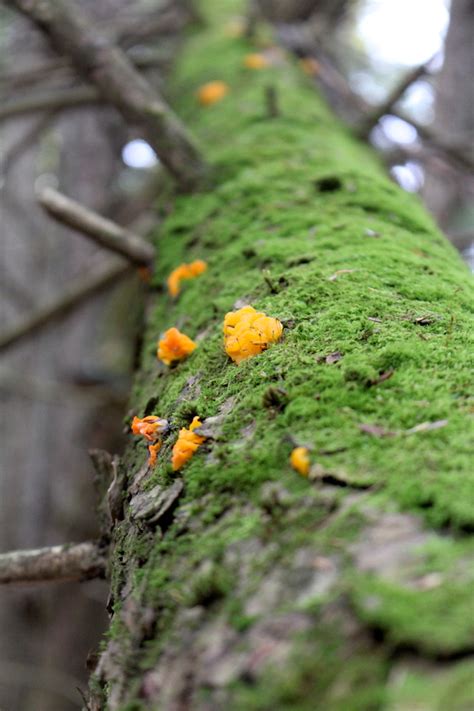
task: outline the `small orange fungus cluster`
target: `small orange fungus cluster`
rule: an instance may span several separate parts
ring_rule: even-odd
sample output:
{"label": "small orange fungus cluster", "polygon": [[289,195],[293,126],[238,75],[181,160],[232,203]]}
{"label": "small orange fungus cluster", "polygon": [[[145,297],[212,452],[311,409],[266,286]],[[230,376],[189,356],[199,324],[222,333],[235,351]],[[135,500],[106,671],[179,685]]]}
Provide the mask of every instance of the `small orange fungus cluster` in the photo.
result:
{"label": "small orange fungus cluster", "polygon": [[209,106],[222,100],[229,92],[229,86],[223,81],[219,80],[215,80],[202,85],[197,92],[197,98],[200,104],[204,106]]}
{"label": "small orange fungus cluster", "polygon": [[131,425],[133,434],[144,437],[147,441],[151,443],[148,447],[149,455],[148,466],[152,467],[156,464],[157,455],[162,445],[161,436],[168,430],[168,420],[154,416],[147,416],[143,418],[139,418],[135,416]]}
{"label": "small orange fungus cluster", "polygon": [[180,282],[184,279],[191,279],[203,273],[207,268],[207,263],[203,260],[196,260],[188,264],[184,263],[180,265],[172,271],[167,280],[168,289],[169,293],[172,297],[176,297],[180,291]]}
{"label": "small orange fungus cluster", "polygon": [[174,471],[181,469],[184,464],[188,462],[199,447],[205,440],[205,437],[198,435],[194,431],[203,424],[197,416],[193,418],[193,420],[188,429],[184,428],[180,428],[178,439],[173,447],[172,454],[172,467]]}
{"label": "small orange fungus cluster", "polygon": [[224,343],[226,352],[235,363],[239,363],[247,358],[260,354],[271,344],[279,340],[283,331],[283,325],[278,319],[266,316],[263,312],[258,312],[251,306],[246,306],[236,311],[227,313],[224,320]]}
{"label": "small orange fungus cluster", "polygon": [[158,439],[164,431],[166,431],[168,424],[167,420],[160,418],[157,416],[147,416],[143,418],[139,418],[135,416],[132,422],[132,430],[133,434],[144,437],[147,441],[152,442]]}
{"label": "small orange fungus cluster", "polygon": [[310,468],[309,450],[305,447],[300,446],[293,449],[290,456],[290,462],[292,467],[303,476],[308,476]]}
{"label": "small orange fungus cluster", "polygon": [[158,359],[167,365],[170,365],[175,362],[184,359],[196,349],[197,345],[193,340],[181,332],[177,328],[173,327],[165,332],[159,341],[157,355]]}
{"label": "small orange fungus cluster", "polygon": [[269,65],[268,59],[264,55],[260,53],[250,53],[245,56],[243,62],[245,67],[249,69],[257,70],[265,68]]}
{"label": "small orange fungus cluster", "polygon": [[161,440],[160,441],[156,443],[148,446],[149,457],[148,461],[148,465],[150,468],[154,466],[156,464],[158,452],[160,451],[162,444]]}
{"label": "small orange fungus cluster", "polygon": [[320,66],[317,60],[312,57],[304,57],[299,62],[300,66],[304,73],[310,76],[317,76],[320,70]]}

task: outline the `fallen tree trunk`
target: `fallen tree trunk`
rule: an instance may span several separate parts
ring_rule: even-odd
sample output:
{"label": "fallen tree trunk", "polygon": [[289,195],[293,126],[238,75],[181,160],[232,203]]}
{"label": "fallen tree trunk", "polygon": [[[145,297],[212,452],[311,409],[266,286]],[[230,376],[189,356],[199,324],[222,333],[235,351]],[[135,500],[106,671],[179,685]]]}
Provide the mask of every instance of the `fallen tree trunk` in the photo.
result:
{"label": "fallen tree trunk", "polygon": [[[142,441],[132,441],[121,464],[123,491],[112,490],[111,630],[91,682],[89,709],[274,709],[325,710],[413,709],[417,703],[458,710],[470,706],[468,683],[473,667],[472,578],[473,480],[469,457],[467,345],[472,305],[468,271],[417,201],[388,180],[370,149],[353,139],[315,95],[306,77],[285,57],[259,71],[245,70],[242,58],[253,49],[242,40],[226,37],[227,3],[209,2],[209,24],[189,41],[171,89],[177,107],[206,147],[220,177],[213,191],[178,197],[160,232],[157,286],[179,263],[205,258],[209,270],[185,285],[176,303],[159,292],[151,310],[132,400],[134,414],[165,417],[171,426],[152,472],[146,472],[147,449]],[[283,322],[283,339],[265,352],[236,365],[225,355],[221,338],[224,314],[248,303]],[[156,342],[161,332],[176,325],[199,344],[188,360],[171,369],[156,362]],[[204,421],[206,440],[181,472],[171,472],[170,457],[179,427],[187,427],[196,414]],[[216,79],[228,82],[230,94],[212,106],[198,107],[194,95],[200,84]],[[310,448],[311,476],[301,476],[289,466],[290,453],[296,445]],[[265,98],[269,84],[278,100],[278,116],[267,117]]]}

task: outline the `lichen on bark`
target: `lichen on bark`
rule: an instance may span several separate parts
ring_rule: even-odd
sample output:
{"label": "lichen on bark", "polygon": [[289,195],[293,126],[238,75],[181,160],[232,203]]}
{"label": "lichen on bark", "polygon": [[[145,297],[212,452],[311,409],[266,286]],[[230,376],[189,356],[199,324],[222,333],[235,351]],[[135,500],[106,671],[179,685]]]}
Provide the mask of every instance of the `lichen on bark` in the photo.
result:
{"label": "lichen on bark", "polygon": [[[467,591],[471,579],[474,482],[469,460],[468,343],[472,327],[472,292],[466,268],[417,201],[389,181],[370,149],[356,142],[331,114],[290,58],[283,55],[263,71],[251,72],[242,65],[250,45],[225,33],[229,4],[206,1],[206,25],[189,38],[170,89],[172,102],[192,127],[216,168],[213,190],[176,198],[156,237],[157,259],[153,298],[132,400],[135,415],[157,414],[171,423],[152,476],[139,478],[147,453],[143,443],[131,443],[122,463],[128,479],[124,519],[114,527],[111,565],[113,617],[108,641],[95,674],[94,691],[113,709],[405,709],[429,687],[434,668],[443,672],[439,693],[455,687],[474,648]],[[236,367],[222,349],[222,322],[226,312],[245,303],[281,320],[285,327],[282,341]],[[179,475],[171,471],[170,452],[179,430],[195,417],[214,419],[211,434]],[[170,370],[156,362],[156,340],[173,324],[199,344],[188,359]],[[130,488],[136,480],[159,501],[178,476],[185,484],[166,511],[135,519]],[[162,286],[173,267],[195,259],[205,259],[209,267],[199,278],[185,284],[176,303],[167,297]],[[218,78],[231,87],[227,97],[211,107],[198,107],[194,94],[199,86]],[[295,444],[307,446],[317,470],[312,482],[289,468],[289,455]],[[265,110],[265,88],[270,83],[277,93],[281,115],[269,119]],[[452,693],[453,709],[465,708],[465,691]],[[386,548],[393,564],[388,573],[378,559]],[[407,667],[410,673],[409,689],[394,673]],[[366,539],[374,541],[373,551],[363,549]]]}

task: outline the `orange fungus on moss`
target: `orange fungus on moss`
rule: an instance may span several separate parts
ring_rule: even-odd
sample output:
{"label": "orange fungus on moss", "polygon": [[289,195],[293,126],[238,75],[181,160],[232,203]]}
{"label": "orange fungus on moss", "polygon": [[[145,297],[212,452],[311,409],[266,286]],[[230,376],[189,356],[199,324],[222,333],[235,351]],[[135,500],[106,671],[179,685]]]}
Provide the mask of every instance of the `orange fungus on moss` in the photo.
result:
{"label": "orange fungus on moss", "polygon": [[202,85],[197,92],[197,98],[200,104],[204,106],[209,106],[222,100],[229,92],[229,86],[223,81],[219,80],[215,80]]}
{"label": "orange fungus on moss", "polygon": [[239,363],[247,358],[260,354],[271,344],[277,342],[281,337],[283,330],[283,325],[278,319],[266,316],[263,312],[258,312],[251,306],[246,306],[236,311],[227,313],[224,320],[224,344],[226,352],[235,363]]}
{"label": "orange fungus on moss", "polygon": [[307,476],[309,472],[310,468],[310,463],[309,452],[307,448],[301,446],[293,449],[290,456],[290,462],[292,467],[303,476]]}
{"label": "orange fungus on moss", "polygon": [[172,467],[174,471],[181,469],[183,465],[190,460],[194,453],[205,440],[205,437],[198,435],[194,431],[203,424],[197,416],[193,418],[193,420],[188,429],[184,428],[180,428],[178,439],[175,444],[172,451]]}
{"label": "orange fungus on moss", "polygon": [[165,432],[168,426],[167,420],[156,416],[147,416],[143,418],[139,418],[135,416],[133,419],[131,427],[133,434],[145,437],[146,440],[152,442],[159,438],[163,432]]}
{"label": "orange fungus on moss", "polygon": [[133,434],[144,437],[147,441],[151,443],[148,447],[149,457],[147,466],[151,467],[155,465],[157,459],[157,455],[162,445],[161,436],[168,430],[168,420],[154,416],[147,416],[143,418],[139,418],[135,416],[131,426]]}
{"label": "orange fungus on moss", "polygon": [[148,465],[150,468],[154,466],[156,464],[158,452],[160,451],[162,444],[161,440],[153,444],[149,445],[148,447],[149,457],[148,461]]}
{"label": "orange fungus on moss", "polygon": [[244,58],[244,66],[249,69],[256,69],[254,70],[262,69],[268,66],[269,63],[267,59],[263,54],[257,53],[249,53]]}
{"label": "orange fungus on moss", "polygon": [[203,273],[207,268],[207,263],[203,260],[196,260],[188,264],[184,263],[180,265],[171,272],[167,280],[168,290],[172,297],[176,297],[180,291],[180,280],[193,278]]}
{"label": "orange fungus on moss", "polygon": [[157,355],[158,359],[168,365],[185,358],[189,355],[196,349],[197,345],[191,338],[180,332],[177,328],[174,327],[167,330],[159,341]]}

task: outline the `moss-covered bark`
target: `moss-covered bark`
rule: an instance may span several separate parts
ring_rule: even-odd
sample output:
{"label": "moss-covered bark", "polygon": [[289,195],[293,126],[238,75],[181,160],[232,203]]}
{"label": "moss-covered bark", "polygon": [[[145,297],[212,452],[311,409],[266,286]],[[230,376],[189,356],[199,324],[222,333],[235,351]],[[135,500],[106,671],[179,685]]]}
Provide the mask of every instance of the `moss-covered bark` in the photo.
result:
{"label": "moss-covered bark", "polygon": [[[469,459],[469,337],[472,332],[472,293],[466,268],[416,200],[388,181],[371,150],[355,142],[317,97],[304,75],[286,56],[260,72],[243,69],[242,60],[251,47],[225,33],[230,3],[210,2],[209,24],[189,39],[172,86],[172,102],[195,131],[216,168],[216,186],[207,192],[177,198],[156,239],[159,256],[141,363],[132,398],[134,413],[165,416],[172,425],[152,474],[140,480],[147,454],[143,442],[132,441],[121,467],[126,478],[123,517],[113,527],[111,629],[92,682],[92,709],[191,709],[412,710],[419,702],[427,709],[468,709],[474,702],[467,682],[473,671],[474,633],[472,598],[473,477]],[[224,313],[245,302],[279,318],[286,325],[281,342],[237,366],[228,359],[221,344]],[[179,429],[196,415],[213,420],[213,433],[180,474],[171,473],[170,452]],[[161,332],[174,324],[200,343],[190,358],[172,370],[157,364],[156,341]],[[175,304],[160,287],[177,263],[203,257],[210,266],[204,275],[187,283]],[[201,84],[214,79],[226,80],[232,90],[222,102],[206,108],[197,107],[194,93]],[[314,467],[312,481],[300,476],[287,463],[294,444],[309,446]],[[264,97],[268,83],[277,89],[280,117],[267,118]]]}

